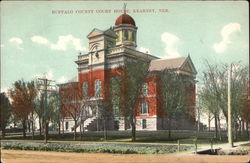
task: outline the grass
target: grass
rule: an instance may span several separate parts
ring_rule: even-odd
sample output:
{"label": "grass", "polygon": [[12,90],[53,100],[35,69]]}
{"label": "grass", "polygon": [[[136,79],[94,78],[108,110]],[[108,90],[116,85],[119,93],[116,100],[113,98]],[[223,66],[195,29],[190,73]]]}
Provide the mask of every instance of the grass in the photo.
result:
{"label": "grass", "polygon": [[[141,144],[176,144],[178,139],[181,142],[179,143],[189,145],[194,144],[195,139],[197,138],[197,143],[201,145],[206,145],[210,144],[212,138],[213,140],[213,144],[219,144],[227,142],[227,133],[222,131],[222,140],[214,139],[214,132],[200,132],[197,136],[196,132],[189,131],[181,132],[173,131],[170,139],[168,136],[168,131],[137,131],[136,136],[136,142],[131,142],[131,131],[108,131],[108,140],[106,141],[103,140],[103,132],[85,132],[83,136],[83,141],[80,141],[80,137],[79,133],[78,133],[76,142],[80,142],[91,143],[93,142],[127,144],[131,143],[136,144],[136,143]],[[28,141],[43,142],[43,137],[36,134],[33,141],[31,134],[27,134],[27,138],[23,139],[22,135],[9,135],[5,137],[2,141]],[[65,133],[59,137],[58,134],[52,133],[54,134],[49,134],[49,142],[73,142],[73,133]],[[238,141],[244,141],[248,140],[247,135],[242,135],[238,137]]]}
{"label": "grass", "polygon": [[[77,141],[73,141],[73,133],[65,133],[59,137],[57,133],[49,133],[49,143],[45,144],[44,143],[43,137],[36,134],[33,141],[31,134],[27,134],[27,138],[23,139],[22,135],[7,135],[2,141],[1,145],[3,149],[25,150],[46,151],[69,152],[100,153],[108,153],[131,154],[160,154],[173,153],[178,151],[177,140],[179,140],[181,145],[181,151],[187,151],[194,150],[194,144],[196,140],[198,145],[199,146],[204,145],[208,145],[211,143],[211,139],[213,139],[213,144],[219,144],[227,142],[226,132],[222,132],[222,140],[214,139],[214,132],[202,132],[197,135],[197,132],[185,131],[176,131],[172,132],[171,138],[168,137],[168,131],[137,131],[136,135],[137,137],[136,142],[131,142],[131,131],[108,131],[108,140],[106,141],[103,140],[103,132],[85,132],[83,137],[83,141],[80,141],[79,132],[77,137]],[[238,137],[238,141],[243,141],[248,139],[246,135],[242,135]]]}

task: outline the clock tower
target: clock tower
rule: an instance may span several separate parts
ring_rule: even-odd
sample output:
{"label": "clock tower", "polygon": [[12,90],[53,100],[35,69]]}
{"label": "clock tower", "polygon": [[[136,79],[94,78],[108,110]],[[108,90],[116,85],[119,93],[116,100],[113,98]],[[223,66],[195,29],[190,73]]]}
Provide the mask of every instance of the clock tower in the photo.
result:
{"label": "clock tower", "polygon": [[106,49],[110,48],[115,47],[115,42],[117,37],[113,30],[111,29],[105,30],[107,31],[102,31],[98,29],[95,28],[89,33],[87,37],[89,40],[89,52],[88,50],[89,56],[89,65],[96,65],[96,64],[100,65],[105,63],[105,56],[107,51]]}

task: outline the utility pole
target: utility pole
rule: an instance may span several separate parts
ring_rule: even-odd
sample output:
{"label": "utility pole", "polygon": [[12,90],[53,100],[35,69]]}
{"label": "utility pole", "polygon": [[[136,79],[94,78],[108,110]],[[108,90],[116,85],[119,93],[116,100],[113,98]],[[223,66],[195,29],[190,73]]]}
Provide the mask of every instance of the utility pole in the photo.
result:
{"label": "utility pole", "polygon": [[39,90],[43,90],[44,94],[44,110],[43,108],[44,114],[43,113],[44,118],[43,118],[44,120],[44,140],[46,144],[48,140],[48,125],[49,121],[48,123],[47,112],[47,97],[48,87],[50,86],[50,82],[53,80],[49,80],[45,77],[46,78],[38,78],[38,80],[42,81],[42,85],[41,83],[42,87],[43,85],[42,89]]}
{"label": "utility pole", "polygon": [[231,81],[232,69],[232,65],[230,65],[230,67],[228,71],[228,142],[231,147],[233,147],[233,143],[232,130],[232,115],[231,110],[232,112],[231,103]]}
{"label": "utility pole", "polygon": [[198,114],[198,121],[197,130],[199,134],[200,131],[200,110],[199,99],[198,101],[198,108],[197,106]]}

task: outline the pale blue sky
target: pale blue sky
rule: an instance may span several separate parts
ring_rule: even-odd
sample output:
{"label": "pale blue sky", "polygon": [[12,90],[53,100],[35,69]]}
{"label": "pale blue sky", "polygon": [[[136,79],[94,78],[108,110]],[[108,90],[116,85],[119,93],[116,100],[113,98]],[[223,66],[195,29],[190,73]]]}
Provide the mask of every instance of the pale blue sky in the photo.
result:
{"label": "pale blue sky", "polygon": [[[105,2],[101,1],[93,2],[86,2],[76,1],[67,2],[63,1],[23,2],[19,1],[13,2],[1,2],[1,89],[5,90],[10,87],[14,81],[20,79],[29,80],[40,74],[47,73],[54,80],[60,82],[68,80],[77,75],[77,68],[74,62],[77,59],[78,51],[81,50],[85,53],[88,46],[87,34],[94,28],[104,30],[114,25],[116,18],[122,13],[114,13],[113,9],[122,9],[123,1],[113,2]],[[171,1],[167,2],[152,2],[148,1],[138,2],[127,1],[127,9],[131,10],[128,14],[133,17],[138,28],[137,38],[138,50],[148,50],[152,55],[163,57],[187,56],[189,52],[199,75],[204,68],[204,59],[208,59],[212,62],[223,62],[242,61],[242,64],[248,64],[249,58],[249,26],[248,3],[243,1],[219,2],[190,1],[178,2]],[[86,10],[94,10],[94,13],[78,14],[52,14],[52,10]],[[131,11],[134,9],[155,9],[155,13],[135,13]],[[112,13],[95,13],[100,9],[106,10],[110,9]],[[168,9],[169,12],[163,13],[158,12],[159,9]]]}

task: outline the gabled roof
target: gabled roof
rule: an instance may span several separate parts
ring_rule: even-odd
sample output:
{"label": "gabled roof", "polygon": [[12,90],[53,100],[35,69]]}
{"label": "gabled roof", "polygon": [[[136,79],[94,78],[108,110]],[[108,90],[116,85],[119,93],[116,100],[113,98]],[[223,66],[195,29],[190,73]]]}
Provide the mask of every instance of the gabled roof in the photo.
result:
{"label": "gabled roof", "polygon": [[116,33],[111,29],[110,28],[104,31],[105,36],[106,35],[111,36],[115,38],[117,37]]}
{"label": "gabled roof", "polygon": [[177,58],[173,58],[169,59],[165,58],[153,60],[151,61],[149,69],[151,71],[160,71],[166,69],[173,69],[180,68],[186,59],[188,57],[181,57]]}
{"label": "gabled roof", "polygon": [[103,31],[96,28],[95,28],[87,35],[87,39],[88,38],[98,35],[103,34]]}
{"label": "gabled roof", "polygon": [[87,36],[87,38],[89,38],[100,35],[104,35],[102,34],[107,35],[113,37],[117,38],[115,37],[117,37],[114,31],[111,29],[110,28],[104,31],[100,30],[101,29],[94,28]]}
{"label": "gabled roof", "polygon": [[166,69],[176,69],[190,72],[194,74],[197,74],[197,72],[194,66],[190,57],[189,56],[187,57],[182,57],[166,59],[167,58],[152,60],[150,64],[149,71],[162,71]]}

